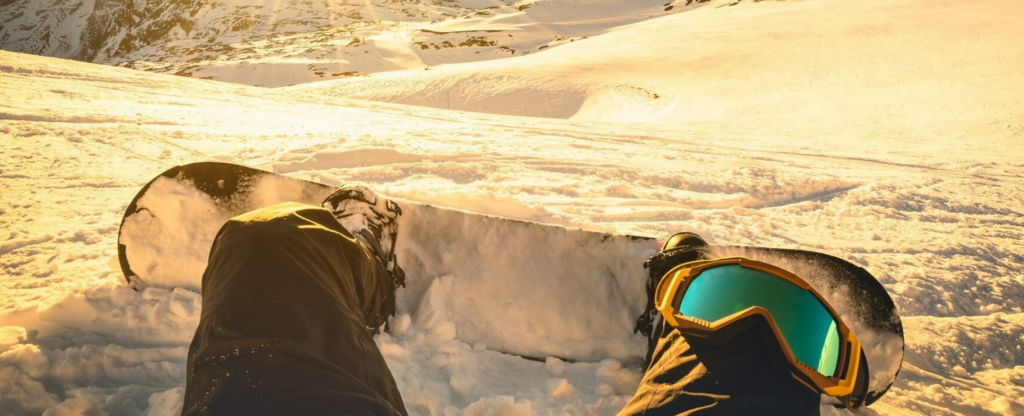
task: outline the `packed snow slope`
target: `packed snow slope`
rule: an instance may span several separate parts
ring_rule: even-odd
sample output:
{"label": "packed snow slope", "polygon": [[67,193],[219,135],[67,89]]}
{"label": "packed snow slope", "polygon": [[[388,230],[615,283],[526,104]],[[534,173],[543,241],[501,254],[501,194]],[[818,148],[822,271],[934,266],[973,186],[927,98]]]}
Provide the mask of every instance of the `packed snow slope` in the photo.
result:
{"label": "packed snow slope", "polygon": [[910,136],[928,141],[934,136],[970,138],[973,147],[1003,147],[1020,134],[1021,115],[1024,42],[1024,3],[1019,1],[969,2],[950,0],[851,1],[819,0],[748,3],[714,1],[692,10],[616,28],[609,33],[523,57],[439,66],[424,70],[398,71],[366,77],[307,84],[295,88],[320,90],[343,96],[488,113],[610,121],[638,121],[668,123],[715,131],[756,131],[766,135],[790,135],[797,131],[813,130],[817,138],[829,142]]}
{"label": "packed snow slope", "polygon": [[[310,85],[309,89],[264,89],[0,51],[0,383],[0,414],[175,414],[181,407],[186,349],[198,320],[200,293],[184,288],[132,290],[124,284],[116,263],[116,230],[125,206],[144,183],[169,166],[203,160],[231,161],[337,184],[361,180],[387,195],[485,213],[599,230],[658,236],[691,229],[718,243],[801,248],[829,252],[864,266],[881,279],[904,316],[908,355],[894,390],[862,414],[1024,414],[1024,106],[1024,52],[1018,2],[886,1],[819,1],[711,4],[537,53],[486,63],[367,77],[359,88],[340,84]],[[539,363],[500,353],[483,343],[466,344],[444,313],[445,276],[438,276],[436,296],[408,302],[393,321],[395,332],[376,337],[412,414],[614,414],[631,395],[643,370],[636,359],[570,363],[551,358]],[[460,88],[495,95],[503,85],[516,97],[554,109],[544,114],[494,110],[495,103],[477,99],[435,108],[357,100],[339,95],[403,101],[401,90],[388,90],[388,81],[408,90],[442,93],[458,103]],[[515,320],[559,319],[541,307],[501,310]],[[582,90],[578,104],[549,105],[564,84]],[[647,102],[664,102],[668,120],[644,109]],[[644,94],[600,93],[609,84]],[[448,70],[452,86],[432,77]],[[476,80],[458,68],[480,68]],[[523,257],[545,247],[522,247]],[[846,413],[823,407],[823,414]]]}
{"label": "packed snow slope", "polygon": [[128,1],[80,0],[0,0],[0,49],[102,63],[173,74],[263,86],[277,86],[448,63],[485,60],[527,54],[605,32],[611,28],[693,8],[706,0],[524,0],[325,0],[321,1],[297,0],[254,1],[250,0],[168,0]]}

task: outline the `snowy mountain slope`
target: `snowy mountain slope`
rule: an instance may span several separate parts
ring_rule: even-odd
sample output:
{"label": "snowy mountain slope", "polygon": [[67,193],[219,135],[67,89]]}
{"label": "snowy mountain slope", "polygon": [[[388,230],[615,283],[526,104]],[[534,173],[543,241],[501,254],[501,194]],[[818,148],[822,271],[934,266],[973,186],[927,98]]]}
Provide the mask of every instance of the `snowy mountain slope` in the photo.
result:
{"label": "snowy mountain slope", "polygon": [[623,26],[605,34],[529,56],[438,67],[425,71],[399,71],[362,78],[311,83],[293,87],[341,96],[488,113],[610,121],[662,122],[681,128],[721,131],[756,131],[764,135],[785,136],[812,130],[831,146],[853,140],[876,139],[884,143],[910,134],[917,146],[939,146],[960,141],[932,141],[933,137],[969,139],[973,145],[940,149],[959,153],[985,147],[1013,146],[1020,138],[1024,115],[1018,111],[1024,101],[1024,50],[1019,39],[1024,39],[1024,3],[1013,1],[988,2],[982,7],[971,1],[857,1],[824,0],[752,3],[712,2],[697,9]]}
{"label": "snowy mountain slope", "polygon": [[[664,235],[679,229],[696,230],[716,242],[809,248],[835,253],[871,269],[891,292],[905,318],[908,357],[895,389],[866,414],[1021,414],[1024,322],[1021,264],[1024,259],[1024,167],[1020,142],[955,154],[942,150],[960,143],[953,135],[934,137],[892,136],[903,150],[896,152],[869,140],[820,145],[814,125],[788,137],[761,136],[755,131],[684,130],[662,125],[585,122],[469,113],[304,95],[291,90],[269,90],[0,52],[0,222],[4,231],[0,253],[0,410],[15,414],[84,414],[173,414],[180,405],[186,348],[199,314],[199,293],[183,289],[133,292],[122,283],[115,260],[116,228],[125,205],[145,181],[168,166],[200,160],[223,160],[267,167],[336,184],[359,179],[390,195],[500,215],[635,234]],[[541,364],[459,341],[459,328],[444,318],[446,280],[440,275],[430,296],[404,301],[393,333],[376,338],[413,414],[612,414],[630,397],[642,371],[635,360],[567,363],[552,358]],[[534,305],[511,312],[521,319],[557,319]],[[823,414],[844,413],[824,407]]]}
{"label": "snowy mountain slope", "polygon": [[606,31],[613,27],[694,7],[700,2],[680,1],[678,6],[663,1],[571,0],[512,1],[508,0],[377,0],[364,2],[291,0],[270,2],[194,0],[162,0],[127,2],[99,0],[6,0],[0,10],[0,48],[17,51],[253,85],[276,86],[410,68],[421,68],[445,63],[475,61],[526,54]]}
{"label": "snowy mountain slope", "polygon": [[[679,14],[645,21],[607,0],[518,3],[455,20],[439,17],[427,31],[388,45],[425,44],[414,56],[441,63],[479,47],[436,49],[429,42],[481,35],[530,40],[512,57],[487,63],[450,65],[284,89],[255,88],[0,51],[0,340],[0,414],[173,414],[181,403],[185,352],[198,318],[200,294],[186,289],[131,291],[122,284],[115,258],[116,228],[125,205],[142,184],[171,165],[204,160],[233,161],[336,184],[362,179],[388,195],[486,213],[601,230],[663,236],[680,229],[694,230],[719,243],[797,247],[831,252],[862,265],[882,279],[904,316],[908,355],[895,389],[865,414],[1024,414],[1024,243],[1023,85],[1020,2],[812,1],[713,3]],[[413,414],[612,414],[628,399],[642,372],[635,359],[580,363],[526,361],[462,341],[446,307],[452,284],[439,275],[426,297],[403,299],[394,333],[377,338]],[[289,15],[296,33],[271,35],[268,42],[225,31],[232,62],[267,69],[291,48],[283,39],[304,45],[322,23],[300,23],[301,13]],[[537,53],[547,36],[579,28],[617,29]],[[171,57],[147,45],[140,49],[175,68],[198,54],[177,48]],[[538,304],[512,311],[518,319],[558,319]],[[203,27],[219,30],[231,13],[209,10]],[[70,16],[122,3],[84,1]],[[581,5],[598,5],[575,26],[567,19]],[[0,17],[17,7],[54,3],[2,1]],[[458,7],[482,11],[490,2],[461,1]],[[435,108],[364,101],[339,96],[406,102]],[[46,17],[55,32],[80,30]],[[216,70],[208,53],[195,74]],[[269,75],[279,81],[294,73],[291,66]],[[394,62],[413,57],[390,45]],[[393,7],[428,7],[411,3],[381,3]],[[164,3],[135,2],[143,11]]]}

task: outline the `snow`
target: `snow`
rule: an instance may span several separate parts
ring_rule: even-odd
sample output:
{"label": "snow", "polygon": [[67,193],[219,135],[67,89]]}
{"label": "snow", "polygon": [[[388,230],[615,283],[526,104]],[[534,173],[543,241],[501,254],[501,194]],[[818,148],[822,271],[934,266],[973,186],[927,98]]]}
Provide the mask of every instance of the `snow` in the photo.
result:
{"label": "snow", "polygon": [[550,0],[536,1],[490,0],[453,1],[447,0],[368,0],[354,3],[344,0],[282,0],[263,5],[247,0],[154,1],[133,3],[86,0],[7,0],[0,12],[0,49],[46,55],[251,85],[280,86],[330,79],[353,77],[387,71],[521,56],[599,34],[622,25],[693,8],[700,4],[669,6],[661,0],[605,1]]}
{"label": "snow", "polygon": [[130,257],[144,260],[132,266],[148,275],[145,281],[158,282],[167,287],[185,287],[196,290],[200,287],[197,276],[201,276],[206,266],[209,251],[218,230],[227,219],[215,215],[208,217],[189,215],[193,212],[218,212],[210,196],[174,180],[160,177],[151,184],[149,192],[189,195],[181,205],[164,203],[147,195],[137,201],[137,207],[143,212],[122,224],[125,237],[120,243],[126,246]]}
{"label": "snow", "polygon": [[[332,184],[363,180],[385,195],[485,213],[597,230],[660,236],[679,230],[695,231],[717,243],[805,248],[837,254],[871,270],[891,293],[904,320],[907,354],[896,385],[865,414],[1024,414],[1024,244],[1024,141],[1024,50],[1019,1],[813,1],[710,3],[694,9],[611,22],[624,2],[595,2],[588,39],[568,38],[547,49],[475,59],[417,53],[430,67],[280,89],[257,88],[0,51],[0,387],[0,409],[11,414],[174,414],[181,408],[186,350],[199,317],[200,293],[190,287],[130,289],[123,281],[116,260],[117,226],[126,205],[145,182],[172,165],[216,159],[267,168]],[[632,394],[642,370],[634,359],[602,357],[574,363],[547,356],[542,363],[500,353],[503,346],[473,335],[471,320],[447,307],[459,282],[440,275],[420,289],[433,295],[402,304],[392,333],[376,337],[412,414],[614,414]],[[521,33],[567,26],[521,25],[510,9],[499,9],[465,24],[517,26]],[[551,310],[505,308],[511,321],[559,322]],[[244,39],[237,62],[260,45]],[[521,252],[523,258],[544,255],[542,247]],[[540,0],[524,12],[546,10]],[[824,406],[822,414],[850,414]],[[384,68],[387,64],[367,61],[366,68]]]}

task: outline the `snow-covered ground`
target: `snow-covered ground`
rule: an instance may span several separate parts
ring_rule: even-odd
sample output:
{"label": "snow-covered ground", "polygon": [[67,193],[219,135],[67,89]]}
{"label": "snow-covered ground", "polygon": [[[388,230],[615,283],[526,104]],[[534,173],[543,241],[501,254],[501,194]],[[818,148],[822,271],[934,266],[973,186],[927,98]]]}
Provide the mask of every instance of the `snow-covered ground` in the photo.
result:
{"label": "snow-covered ground", "polygon": [[[172,414],[180,409],[186,349],[198,319],[200,294],[184,288],[134,291],[125,286],[116,262],[116,235],[122,212],[141,185],[169,166],[203,160],[231,161],[338,184],[361,179],[388,195],[491,214],[624,233],[663,236],[677,230],[693,230],[718,243],[808,248],[832,253],[867,267],[889,289],[903,316],[908,351],[898,383],[865,414],[1024,414],[1024,89],[1023,4],[1018,1],[809,1],[712,3],[696,9],[647,20],[527,56],[450,65],[279,89],[256,88],[0,51],[0,383],[0,414]],[[613,414],[630,396],[642,372],[636,359],[574,363],[529,361],[459,340],[459,329],[428,301],[407,303],[394,322],[394,332],[377,338],[413,414]],[[541,309],[517,308],[506,312],[520,319],[559,319]]]}

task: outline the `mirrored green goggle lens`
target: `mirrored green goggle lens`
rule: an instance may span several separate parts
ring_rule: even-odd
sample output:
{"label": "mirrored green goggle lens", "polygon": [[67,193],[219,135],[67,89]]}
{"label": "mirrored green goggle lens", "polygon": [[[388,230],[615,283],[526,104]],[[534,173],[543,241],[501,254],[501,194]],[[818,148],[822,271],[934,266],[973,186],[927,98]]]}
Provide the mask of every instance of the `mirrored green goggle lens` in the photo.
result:
{"label": "mirrored green goggle lens", "polygon": [[802,289],[788,281],[765,272],[734,265],[725,265],[705,270],[693,280],[683,295],[678,311],[684,315],[712,322],[750,307],[759,306],[770,312],[776,324],[789,345],[797,360],[815,369],[824,376],[834,377],[839,360],[840,338],[836,321],[823,304],[809,291]]}

